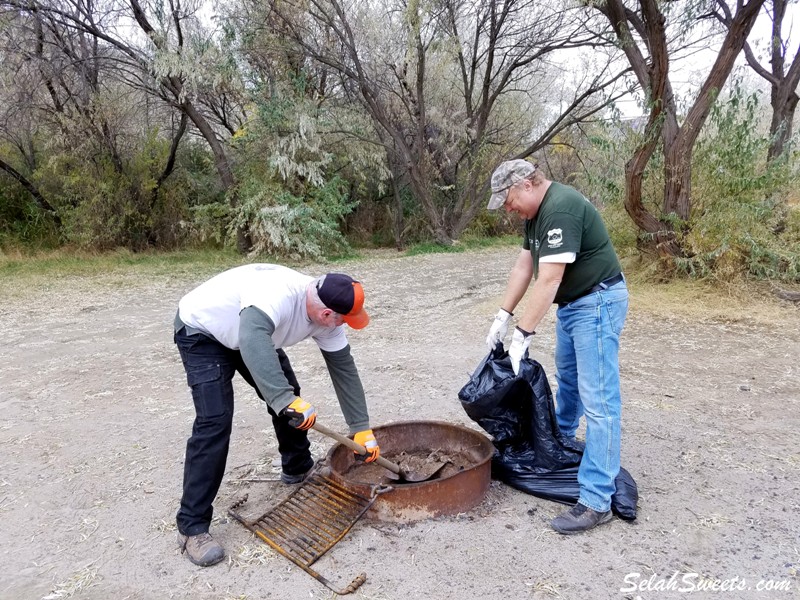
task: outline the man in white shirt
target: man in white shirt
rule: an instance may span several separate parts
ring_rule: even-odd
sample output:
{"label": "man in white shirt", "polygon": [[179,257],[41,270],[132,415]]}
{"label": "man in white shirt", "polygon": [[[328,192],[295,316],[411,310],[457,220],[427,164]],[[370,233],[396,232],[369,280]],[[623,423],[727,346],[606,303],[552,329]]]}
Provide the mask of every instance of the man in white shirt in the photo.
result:
{"label": "man in white shirt", "polygon": [[224,549],[208,532],[213,513],[213,503],[223,478],[231,434],[234,402],[232,379],[237,371],[266,403],[276,432],[282,464],[281,481],[288,484],[301,483],[313,465],[307,431],[315,423],[316,409],[300,397],[300,387],[284,349],[310,337],[317,343],[324,358],[345,419],[356,442],[367,448],[366,462],[378,459],[380,450],[370,427],[364,392],[342,324],[358,329],[367,326],[370,318],[363,308],[364,294],[361,284],[347,275],[332,272],[316,279],[282,266],[267,264],[250,264],[225,271],[202,284],[181,299],[175,321],[175,339],[185,368],[196,411],[192,434],[187,443],[181,505],[176,517],[179,545],[193,563],[203,566],[215,565],[225,557]]}

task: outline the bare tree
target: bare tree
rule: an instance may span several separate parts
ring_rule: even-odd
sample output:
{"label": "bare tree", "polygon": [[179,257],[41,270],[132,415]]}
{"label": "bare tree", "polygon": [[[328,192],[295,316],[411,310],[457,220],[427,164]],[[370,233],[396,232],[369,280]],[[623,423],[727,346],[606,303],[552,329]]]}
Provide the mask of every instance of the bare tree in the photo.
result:
{"label": "bare tree", "polygon": [[[148,195],[130,171],[139,138],[133,139],[139,129],[135,124],[139,119],[149,120],[148,111],[141,108],[142,88],[138,65],[130,63],[126,56],[81,28],[66,26],[47,11],[19,11],[13,18],[14,27],[5,31],[3,51],[10,64],[3,65],[5,72],[14,74],[14,96],[5,106],[5,117],[0,125],[0,136],[14,141],[28,176],[12,169],[7,163],[4,170],[22,183],[37,203],[60,222],[58,210],[49,204],[30,179],[38,167],[34,137],[50,134],[49,149],[60,146],[65,153],[79,154],[101,171],[106,160],[120,176],[117,185],[127,185],[126,194],[140,215],[139,222],[144,228],[137,233],[138,241],[132,243],[141,245],[154,242],[153,233],[147,224],[156,202],[160,187],[173,171],[178,147],[186,128],[185,117],[175,129],[168,156]],[[133,98],[125,100],[131,93],[128,87],[134,88]]]}
{"label": "bare tree", "polygon": [[[637,226],[653,240],[660,255],[681,256],[683,252],[676,234],[686,228],[691,212],[691,168],[692,150],[717,95],[727,79],[765,0],[737,0],[737,6],[715,60],[683,122],[679,125],[677,105],[669,75],[670,57],[667,30],[667,18],[657,0],[637,0],[635,8],[629,8],[620,0],[609,0],[592,5],[607,18],[641,86],[645,90],[650,110],[642,142],[626,165],[625,208]],[[660,214],[654,214],[646,208],[642,200],[642,180],[646,166],[661,142],[664,156],[664,184],[663,201]],[[722,6],[725,0],[715,0],[716,6]]]}
{"label": "bare tree", "polygon": [[[550,86],[542,95],[562,92],[550,61],[557,51],[607,43],[587,27],[587,19],[580,11],[545,5],[529,0],[442,0],[432,3],[354,3],[343,0],[311,0],[306,3],[282,0],[271,3],[270,23],[279,23],[281,31],[305,56],[309,64],[322,66],[337,77],[342,95],[356,98],[371,118],[389,158],[387,163],[404,169],[403,177],[392,168],[394,182],[405,179],[424,212],[436,241],[447,245],[459,236],[484,205],[487,175],[498,160],[508,154],[529,155],[549,142],[560,131],[595,114],[615,98],[625,73],[607,64],[569,89],[571,99],[553,116],[535,108],[534,88]],[[329,84],[329,96],[337,87]],[[531,131],[539,133],[531,141]]]}
{"label": "bare tree", "polygon": [[[794,115],[800,98],[797,91],[800,80],[800,44],[794,52],[794,57],[790,61],[788,35],[784,37],[783,27],[787,9],[792,0],[770,0],[772,9],[770,15],[772,26],[768,49],[770,69],[762,65],[750,43],[745,42],[744,51],[747,62],[753,70],[770,84],[771,92],[770,98],[772,113],[770,132],[772,140],[768,153],[768,161],[781,156],[792,135]],[[729,7],[724,3],[719,3],[714,14],[728,28],[732,22],[732,16]]]}
{"label": "bare tree", "polygon": [[[208,117],[196,100],[208,68],[201,47],[211,48],[213,45],[197,39],[202,29],[196,16],[198,8],[195,2],[185,6],[178,0],[170,0],[166,6],[155,4],[151,7],[137,0],[129,0],[128,5],[116,6],[112,3],[101,7],[92,0],[0,0],[0,5],[31,15],[43,14],[49,22],[87,37],[92,44],[103,45],[108,56],[116,59],[117,66],[128,78],[129,84],[159,97],[186,116],[198,130],[209,146],[214,158],[214,163],[224,189],[228,192],[232,205],[236,204],[236,182],[224,142]],[[146,43],[137,43],[137,37],[122,23],[126,18],[134,22],[145,37]],[[242,252],[250,247],[245,230],[240,230],[237,235],[237,245]],[[182,135],[185,128],[179,127],[177,131]]]}
{"label": "bare tree", "polygon": [[[49,215],[57,226],[61,226],[61,220],[55,207],[47,200],[31,177],[38,165],[38,155],[36,145],[36,139],[39,135],[39,126],[31,108],[39,77],[37,69],[24,59],[21,51],[18,27],[3,28],[0,46],[4,60],[4,68],[0,73],[0,145],[9,155],[0,157],[0,170],[20,185],[28,192],[35,203],[43,212]],[[9,20],[8,25],[16,25],[15,21]]]}

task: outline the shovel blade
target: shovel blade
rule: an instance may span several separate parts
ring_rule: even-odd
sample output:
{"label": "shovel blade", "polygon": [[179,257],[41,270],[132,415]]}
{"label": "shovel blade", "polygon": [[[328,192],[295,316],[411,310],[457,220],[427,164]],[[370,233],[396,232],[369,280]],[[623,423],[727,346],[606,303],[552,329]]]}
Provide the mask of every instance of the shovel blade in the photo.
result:
{"label": "shovel blade", "polygon": [[404,469],[401,462],[401,478],[406,481],[413,483],[426,481],[435,478],[451,461],[443,461],[445,462],[438,463],[432,462],[411,470]]}

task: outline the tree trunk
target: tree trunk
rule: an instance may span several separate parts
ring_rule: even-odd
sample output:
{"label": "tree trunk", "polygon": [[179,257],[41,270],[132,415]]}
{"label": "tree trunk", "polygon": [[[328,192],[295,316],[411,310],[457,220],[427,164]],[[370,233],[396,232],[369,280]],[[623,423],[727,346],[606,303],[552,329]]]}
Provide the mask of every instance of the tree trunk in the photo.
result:
{"label": "tree trunk", "polygon": [[[773,112],[770,130],[772,140],[768,153],[768,160],[771,161],[781,156],[792,134],[794,113],[798,103],[797,85],[800,80],[800,52],[796,53],[790,65],[786,69],[787,53],[789,39],[783,40],[782,27],[790,0],[772,0],[772,18],[773,22],[771,40],[771,77],[766,77],[771,84],[771,104]],[[756,67],[753,63],[757,62],[755,56],[748,56],[748,61],[762,77],[766,75],[765,70]]]}
{"label": "tree trunk", "polygon": [[[181,109],[185,112],[204,137],[212,150],[215,166],[224,188],[228,194],[229,201],[232,207],[236,207],[238,203],[238,196],[235,179],[223,146],[210,124],[190,100],[185,100],[181,105]],[[246,253],[252,249],[252,240],[244,227],[240,227],[237,231],[237,250],[241,253]]]}
{"label": "tree trunk", "polygon": [[186,113],[182,113],[179,125],[177,130],[173,137],[167,161],[163,170],[156,182],[151,193],[150,206],[151,211],[154,208],[160,188],[173,171],[175,165],[177,152],[182,138],[187,128],[188,117]]}
{"label": "tree trunk", "polygon": [[453,239],[459,239],[461,235],[471,223],[478,212],[484,208],[484,202],[478,199],[482,197],[488,197],[490,179],[488,177],[482,187],[479,191],[476,186],[475,177],[471,176],[468,182],[468,190],[465,191],[465,196],[464,204],[470,208],[463,210],[454,217],[450,230],[450,234]]}
{"label": "tree trunk", "polygon": [[780,87],[773,86],[771,96],[771,104],[773,112],[770,128],[771,142],[768,152],[768,160],[771,161],[781,156],[785,150],[787,142],[791,139],[793,128],[793,119],[800,97],[784,82]]}
{"label": "tree trunk", "polygon": [[720,90],[724,86],[738,56],[741,52],[763,4],[765,0],[751,0],[747,4],[740,7],[732,21],[718,54],[714,64],[673,143],[665,147],[665,206],[685,224],[691,216],[691,159],[694,146]]}
{"label": "tree trunk", "polygon": [[448,246],[452,245],[453,240],[448,231],[444,216],[433,200],[418,167],[409,166],[410,182],[410,186],[414,195],[421,204],[428,219],[428,224],[437,244]]}
{"label": "tree trunk", "polygon": [[227,191],[235,186],[235,180],[232,173],[229,162],[222,145],[213,129],[205,118],[190,100],[185,100],[180,107],[192,121],[208,143],[212,151],[215,166],[224,187]]}
{"label": "tree trunk", "polygon": [[656,149],[656,139],[655,132],[649,135],[650,141],[639,147],[635,152],[633,157],[626,163],[625,172],[625,178],[626,182],[624,204],[626,211],[638,228],[646,234],[646,241],[662,256],[681,256],[682,252],[675,238],[675,233],[669,224],[661,221],[645,208],[642,202],[642,183],[645,168]]}
{"label": "tree trunk", "polygon": [[396,150],[397,146],[391,134],[384,128],[379,126],[376,121],[376,130],[378,137],[385,148],[387,164],[389,168],[394,205],[394,209],[389,210],[392,221],[392,229],[396,250],[401,251],[405,246],[405,230],[404,207],[402,196],[403,183],[405,172],[404,163],[400,155]]}
{"label": "tree trunk", "polygon": [[397,177],[393,173],[392,178],[392,184],[395,209],[391,211],[393,218],[392,228],[394,234],[396,250],[401,251],[404,247],[404,231],[405,227],[404,220],[404,210],[400,185]]}
{"label": "tree trunk", "polygon": [[[686,228],[691,215],[691,159],[694,145],[719,91],[726,81],[765,0],[751,0],[745,5],[740,3],[736,14],[728,23],[729,28],[715,62],[682,126],[678,126],[677,113],[669,77],[669,55],[666,40],[666,19],[656,0],[639,0],[641,15],[627,9],[621,0],[607,0],[604,4],[593,5],[608,18],[641,86],[648,94],[651,107],[643,141],[626,165],[625,207],[634,222],[653,242],[661,255],[683,256],[672,219],[677,217],[681,227]],[[664,187],[661,219],[657,218],[646,209],[642,202],[642,180],[645,168],[656,149],[656,142],[659,136],[663,145],[664,163]],[[649,56],[635,43],[631,28],[643,39]]]}
{"label": "tree trunk", "polygon": [[4,171],[17,181],[25,190],[29,192],[40,209],[50,214],[55,224],[60,227],[62,223],[60,218],[57,212],[41,194],[36,187],[23,175],[6,162],[0,159],[0,170]]}

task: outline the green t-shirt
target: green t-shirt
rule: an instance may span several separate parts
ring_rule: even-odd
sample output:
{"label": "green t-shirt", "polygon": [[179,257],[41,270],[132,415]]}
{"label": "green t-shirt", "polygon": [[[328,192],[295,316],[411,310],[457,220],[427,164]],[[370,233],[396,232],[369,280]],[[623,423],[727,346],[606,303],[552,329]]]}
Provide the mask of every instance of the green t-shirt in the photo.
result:
{"label": "green t-shirt", "polygon": [[595,285],[621,272],[621,267],[605,226],[596,208],[580,193],[572,187],[552,181],[545,195],[535,218],[525,221],[525,236],[522,248],[532,251],[534,276],[538,277],[540,257],[573,252],[577,255],[574,262],[566,264],[564,275],[553,302],[560,303],[570,302],[582,296]]}

